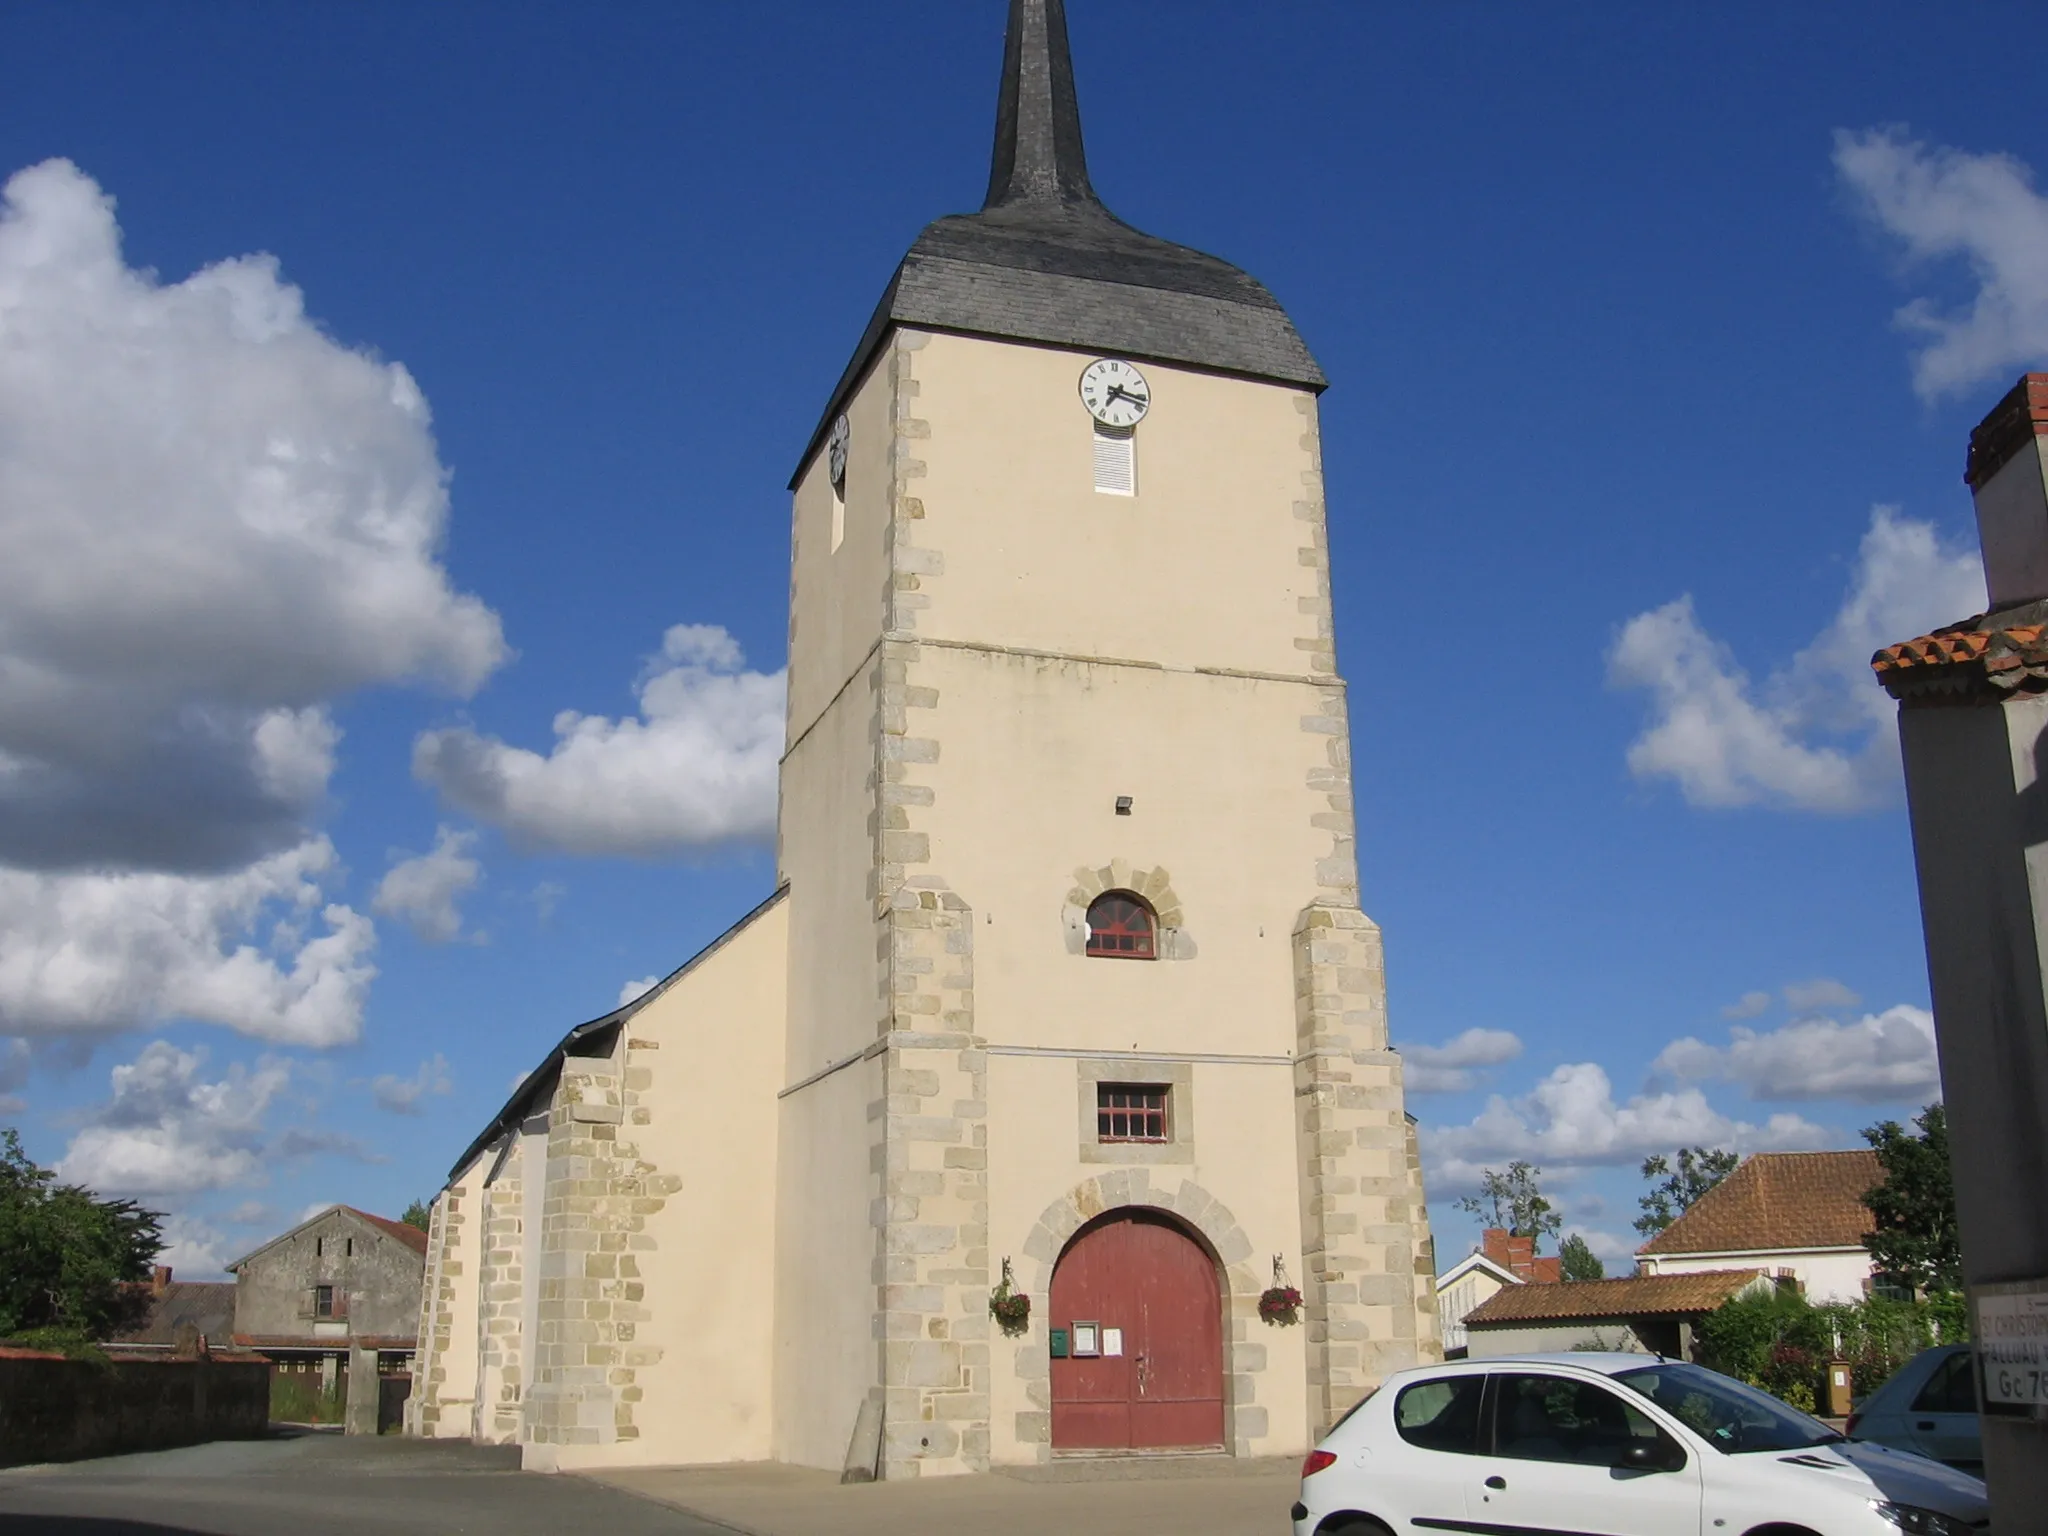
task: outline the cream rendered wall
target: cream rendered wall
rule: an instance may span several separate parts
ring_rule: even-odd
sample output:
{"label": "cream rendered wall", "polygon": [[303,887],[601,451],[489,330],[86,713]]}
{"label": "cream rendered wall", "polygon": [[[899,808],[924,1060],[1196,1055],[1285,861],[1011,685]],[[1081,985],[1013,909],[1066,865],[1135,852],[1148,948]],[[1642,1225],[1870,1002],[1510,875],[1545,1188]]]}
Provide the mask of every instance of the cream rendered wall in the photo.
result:
{"label": "cream rendered wall", "polygon": [[[626,1027],[628,1123],[640,1162],[679,1180],[620,1259],[620,1276],[644,1287],[631,1353],[655,1368],[637,1368],[632,1416],[640,1435],[602,1448],[605,1465],[767,1460],[771,1454],[773,1315],[761,1296],[775,1274],[776,1092],[781,1086],[787,967],[787,902],[781,900],[631,1017]],[[565,1447],[562,1466],[577,1464],[573,1450]]]}
{"label": "cream rendered wall", "polygon": [[1792,1250],[1674,1255],[1644,1255],[1638,1259],[1638,1267],[1644,1274],[1681,1274],[1756,1268],[1773,1277],[1788,1269],[1799,1281],[1809,1299],[1815,1303],[1860,1301],[1866,1295],[1868,1282],[1873,1272],[1869,1253],[1861,1248],[1851,1249]]}
{"label": "cream rendered wall", "polygon": [[[1271,1281],[1270,1255],[1282,1254],[1298,1282],[1301,1240],[1290,1066],[1285,1059],[1272,1063],[1195,1063],[1191,1104],[1179,1107],[1194,1124],[1194,1156],[1186,1162],[1159,1162],[1145,1168],[1148,1189],[1159,1194],[1191,1182],[1221,1206],[1250,1241],[1252,1256],[1239,1262],[1238,1296],[1226,1278],[1226,1398],[1233,1409],[1258,1408],[1263,1418],[1256,1434],[1241,1435],[1241,1454],[1280,1455],[1306,1450],[1309,1440],[1302,1384],[1306,1367],[1306,1329],[1264,1323],[1256,1317],[1256,1293]],[[1115,1165],[1081,1156],[1076,1055],[1006,1055],[992,1032],[988,1075],[990,1135],[989,1226],[997,1258],[1011,1257],[1019,1288],[1033,1291],[1036,1268],[1022,1251],[1027,1236],[1051,1207],[1077,1186],[1113,1172]],[[1018,1435],[1019,1416],[1044,1410],[1042,1380],[1022,1365],[1031,1352],[999,1335],[994,1353],[991,1453],[999,1465],[1038,1460],[1041,1443]],[[1045,1329],[1054,1324],[1045,1292],[1034,1290],[1034,1343],[1042,1350]],[[1157,1080],[1159,1065],[1132,1059],[1114,1075],[1135,1083]],[[1083,963],[1106,969],[1121,963],[1101,960]],[[1126,964],[1133,971],[1163,968]]]}
{"label": "cream rendered wall", "polygon": [[793,497],[789,741],[782,769],[778,853],[782,876],[789,884],[787,1041],[781,1090],[837,1065],[838,1071],[774,1101],[778,1141],[774,1456],[794,1464],[842,1467],[858,1411],[878,1377],[874,1330],[877,1246],[871,1206],[880,1183],[871,1162],[869,1105],[880,1095],[881,1067],[869,1061],[843,1065],[876,1042],[883,1016],[873,891],[877,849],[875,724],[883,663],[877,651],[890,589],[889,530],[897,468],[893,426],[898,371],[895,350],[887,348],[847,405],[850,429],[843,539],[832,548],[832,493],[823,452],[808,465]]}
{"label": "cream rendered wall", "polygon": [[[942,743],[934,803],[920,818],[931,839],[930,863],[975,905],[979,1023],[989,1042],[1117,1050],[1289,1054],[1295,1048],[1291,935],[1296,914],[1317,895],[1316,868],[1332,837],[1310,820],[1324,802],[1306,789],[1325,740],[1300,728],[1313,700],[1303,685],[935,648],[918,665],[918,679],[937,688],[931,730]],[[1194,958],[1143,964],[1091,961],[1070,952],[1063,912],[1078,869],[1106,866],[1118,858],[1138,870],[1166,870]],[[1132,815],[1114,813],[1120,793],[1134,797]],[[1291,1095],[1273,1109],[1292,1117]]]}
{"label": "cream rendered wall", "polygon": [[931,604],[916,625],[921,635],[1098,656],[1137,658],[1170,666],[1217,665],[1294,675],[1308,671],[1306,652],[1293,641],[1314,632],[1300,605],[1317,594],[1316,573],[1298,558],[1308,538],[1295,508],[1305,495],[1302,471],[1312,465],[1313,398],[1308,392],[1141,361],[1154,406],[1136,433],[1137,496],[1107,496],[1092,489],[1093,426],[1078,397],[1078,374],[1096,354],[985,341],[935,334],[915,354],[915,412],[929,427],[919,494],[927,515],[917,543],[943,553],[943,572],[922,587]]}

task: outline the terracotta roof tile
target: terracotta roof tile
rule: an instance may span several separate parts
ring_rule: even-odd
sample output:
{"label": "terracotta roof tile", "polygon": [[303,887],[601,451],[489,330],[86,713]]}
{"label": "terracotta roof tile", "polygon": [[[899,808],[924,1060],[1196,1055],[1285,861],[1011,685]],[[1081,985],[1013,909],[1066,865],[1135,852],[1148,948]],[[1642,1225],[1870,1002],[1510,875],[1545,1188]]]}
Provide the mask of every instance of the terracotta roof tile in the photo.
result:
{"label": "terracotta roof tile", "polygon": [[347,1207],[355,1214],[422,1255],[426,1252],[428,1244],[427,1233],[406,1223],[379,1217],[352,1207]]}
{"label": "terracotta roof tile", "polygon": [[1464,1317],[1469,1327],[1525,1323],[1703,1313],[1712,1310],[1761,1278],[1760,1270],[1738,1269],[1671,1275],[1647,1275],[1591,1281],[1505,1287]]}
{"label": "terracotta roof tile", "polygon": [[1990,616],[1979,616],[1876,651],[1870,663],[1877,678],[1895,697],[1928,702],[1992,700],[2048,687],[2048,624],[2025,623],[1983,628]]}
{"label": "terracotta roof tile", "polygon": [[1638,1249],[1644,1255],[1769,1252],[1790,1249],[1857,1246],[1873,1222],[1861,1197],[1882,1180],[1882,1169],[1873,1149],[1809,1153],[1766,1153],[1752,1156],[1662,1232]]}

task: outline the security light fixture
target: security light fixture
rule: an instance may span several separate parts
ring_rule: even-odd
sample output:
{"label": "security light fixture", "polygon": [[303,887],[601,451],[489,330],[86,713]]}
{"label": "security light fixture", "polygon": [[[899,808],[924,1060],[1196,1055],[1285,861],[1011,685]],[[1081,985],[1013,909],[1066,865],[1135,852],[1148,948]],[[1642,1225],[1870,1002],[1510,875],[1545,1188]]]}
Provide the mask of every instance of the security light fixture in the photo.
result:
{"label": "security light fixture", "polygon": [[1116,797],[1114,802],[1115,814],[1122,816],[1132,815],[1133,799],[1130,795],[1121,795]]}

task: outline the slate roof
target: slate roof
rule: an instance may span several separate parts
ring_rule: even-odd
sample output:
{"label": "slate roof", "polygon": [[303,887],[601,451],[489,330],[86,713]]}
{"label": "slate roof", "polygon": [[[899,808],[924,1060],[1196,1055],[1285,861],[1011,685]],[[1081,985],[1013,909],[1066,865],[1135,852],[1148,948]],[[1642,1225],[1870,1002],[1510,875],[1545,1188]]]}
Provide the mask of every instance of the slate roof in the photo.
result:
{"label": "slate roof", "polygon": [[921,233],[893,276],[798,464],[799,476],[893,327],[903,326],[997,337],[1177,363],[1321,390],[1328,382],[1283,308],[1255,278],[1219,258],[1145,234],[1116,217],[1099,199],[1088,176],[1062,0],[1011,0],[989,186],[981,212],[940,218]]}
{"label": "slate roof", "polygon": [[1763,1277],[1756,1269],[1735,1269],[1672,1275],[1647,1275],[1591,1281],[1505,1287],[1464,1317],[1467,1328],[1514,1324],[1697,1314],[1711,1311]]}
{"label": "slate roof", "polygon": [[1882,1168],[1873,1149],[1821,1152],[1755,1154],[1670,1225],[1637,1250],[1644,1255],[1744,1253],[1857,1246],[1874,1224],[1861,1196],[1882,1180]]}
{"label": "slate roof", "polygon": [[224,1343],[232,1334],[237,1286],[232,1282],[169,1282],[152,1300],[143,1324],[115,1335],[115,1342],[130,1344],[175,1345],[178,1329],[187,1323],[214,1343]]}

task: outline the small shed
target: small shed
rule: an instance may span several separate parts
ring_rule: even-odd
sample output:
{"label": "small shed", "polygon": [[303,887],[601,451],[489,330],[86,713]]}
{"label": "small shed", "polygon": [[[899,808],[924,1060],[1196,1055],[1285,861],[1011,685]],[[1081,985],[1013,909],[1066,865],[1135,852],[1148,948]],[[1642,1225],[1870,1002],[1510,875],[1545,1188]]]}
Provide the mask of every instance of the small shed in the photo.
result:
{"label": "small shed", "polygon": [[1505,1287],[1464,1317],[1470,1358],[1572,1350],[1637,1351],[1690,1360],[1693,1356],[1693,1328],[1699,1319],[1734,1297],[1773,1285],[1772,1280],[1759,1270],[1745,1269]]}

